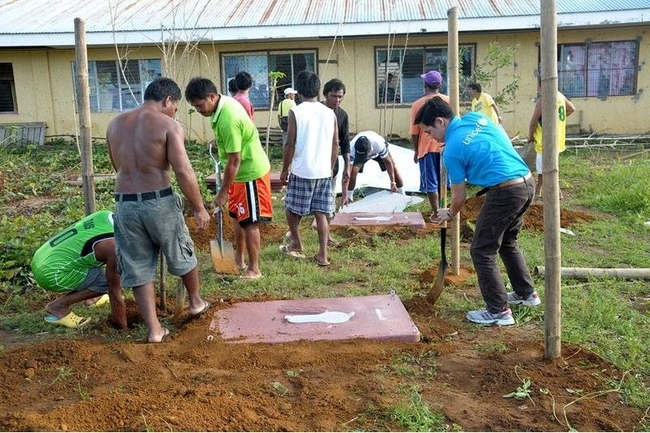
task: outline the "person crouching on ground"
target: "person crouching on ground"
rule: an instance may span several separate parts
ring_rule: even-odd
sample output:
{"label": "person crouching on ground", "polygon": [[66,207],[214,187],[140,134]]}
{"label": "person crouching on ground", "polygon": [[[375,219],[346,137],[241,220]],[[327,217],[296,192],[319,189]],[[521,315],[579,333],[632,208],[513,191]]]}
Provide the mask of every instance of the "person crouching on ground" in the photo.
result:
{"label": "person crouching on ground", "polygon": [[382,136],[372,131],[365,131],[357,134],[353,139],[351,143],[351,150],[350,158],[352,162],[352,168],[348,183],[344,181],[343,189],[347,192],[347,200],[345,204],[353,201],[354,190],[356,186],[356,179],[359,173],[362,173],[365,163],[371,159],[377,162],[382,172],[387,172],[390,182],[390,192],[403,194],[403,181],[394,161],[391,156],[388,148],[388,144]]}
{"label": "person crouching on ground", "polygon": [[69,308],[75,304],[108,293],[114,322],[119,329],[127,329],[126,309],[119,277],[116,271],[116,264],[113,213],[105,210],[92,213],[59,233],[38,248],[31,261],[31,268],[37,283],[43,289],[54,292],[67,292],[66,294],[47,304],[45,308],[50,315],[44,318],[46,322],[73,328],[80,328],[88,324],[92,319],[78,316]]}

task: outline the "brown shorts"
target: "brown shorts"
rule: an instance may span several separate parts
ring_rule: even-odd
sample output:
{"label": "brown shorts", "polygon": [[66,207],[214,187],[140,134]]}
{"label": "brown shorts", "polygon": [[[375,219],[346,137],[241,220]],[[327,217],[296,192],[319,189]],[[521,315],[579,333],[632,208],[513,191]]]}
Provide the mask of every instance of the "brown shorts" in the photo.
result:
{"label": "brown shorts", "polygon": [[245,226],[249,224],[261,222],[270,222],[272,219],[272,201],[270,171],[260,178],[246,182],[234,182],[228,191],[229,195],[229,214],[239,222],[240,226]]}

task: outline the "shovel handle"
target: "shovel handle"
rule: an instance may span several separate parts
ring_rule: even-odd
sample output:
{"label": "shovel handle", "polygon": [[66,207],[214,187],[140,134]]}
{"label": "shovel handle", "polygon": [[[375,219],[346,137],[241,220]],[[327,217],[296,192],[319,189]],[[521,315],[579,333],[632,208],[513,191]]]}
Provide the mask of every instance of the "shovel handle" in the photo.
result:
{"label": "shovel handle", "polygon": [[219,206],[216,207],[215,213],[217,220],[217,233],[219,246],[221,247],[223,238],[223,209]]}

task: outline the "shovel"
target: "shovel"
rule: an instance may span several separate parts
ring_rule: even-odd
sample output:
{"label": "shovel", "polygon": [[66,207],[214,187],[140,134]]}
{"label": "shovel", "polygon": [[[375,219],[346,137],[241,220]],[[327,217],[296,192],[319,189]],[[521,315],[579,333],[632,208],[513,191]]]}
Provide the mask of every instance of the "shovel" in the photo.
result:
{"label": "shovel", "polygon": [[[444,285],[444,277],[448,266],[446,254],[446,234],[447,224],[446,221],[442,223],[440,231],[440,237],[441,259],[434,284],[427,294],[426,298],[431,304],[435,304],[442,292]],[[447,177],[445,168],[441,166],[439,186],[440,196],[440,206],[444,208],[446,205]],[[441,162],[442,160],[442,154],[441,156]]]}
{"label": "shovel", "polygon": [[[218,274],[238,274],[239,270],[236,264],[234,249],[232,243],[223,241],[223,211],[221,207],[217,207],[215,214],[217,221],[217,239],[210,242],[213,265]],[[209,144],[209,154],[214,164],[216,178],[215,180],[217,193],[221,188],[221,179],[219,165],[212,152],[212,141]]]}
{"label": "shovel", "polygon": [[219,206],[215,213],[217,220],[217,239],[210,242],[212,262],[215,270],[220,274],[238,274],[239,272],[235,259],[235,253],[232,243],[223,240],[223,210]]}

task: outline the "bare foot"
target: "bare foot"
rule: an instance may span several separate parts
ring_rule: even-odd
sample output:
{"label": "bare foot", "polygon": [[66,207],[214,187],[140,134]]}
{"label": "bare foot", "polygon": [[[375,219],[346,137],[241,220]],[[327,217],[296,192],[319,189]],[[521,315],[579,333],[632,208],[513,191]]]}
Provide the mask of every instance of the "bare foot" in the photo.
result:
{"label": "bare foot", "polygon": [[71,311],[69,308],[62,308],[57,306],[57,300],[54,301],[49,303],[48,303],[45,308],[47,312],[59,318],[62,318],[68,315]]}

